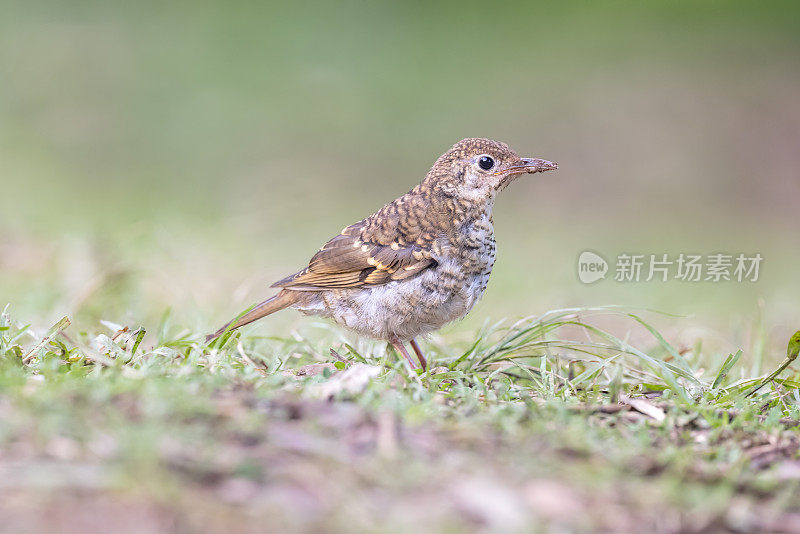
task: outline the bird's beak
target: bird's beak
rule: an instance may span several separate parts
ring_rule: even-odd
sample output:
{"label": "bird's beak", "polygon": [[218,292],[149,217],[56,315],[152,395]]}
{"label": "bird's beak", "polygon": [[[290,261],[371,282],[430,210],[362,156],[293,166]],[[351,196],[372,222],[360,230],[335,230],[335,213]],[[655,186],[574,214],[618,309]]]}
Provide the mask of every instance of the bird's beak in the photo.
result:
{"label": "bird's beak", "polygon": [[559,168],[557,164],[546,160],[535,158],[520,158],[519,162],[515,164],[500,170],[494,173],[496,175],[514,175],[528,173],[544,172],[550,170],[555,170]]}

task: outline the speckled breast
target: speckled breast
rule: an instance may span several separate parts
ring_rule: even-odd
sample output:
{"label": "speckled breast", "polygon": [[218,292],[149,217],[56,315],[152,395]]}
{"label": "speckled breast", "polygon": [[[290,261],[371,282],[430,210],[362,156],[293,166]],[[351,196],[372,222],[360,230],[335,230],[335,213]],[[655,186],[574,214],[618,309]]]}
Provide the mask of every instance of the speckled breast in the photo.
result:
{"label": "speckled breast", "polygon": [[458,246],[461,258],[461,268],[467,276],[465,285],[468,291],[472,293],[473,301],[469,307],[470,309],[475,302],[480,299],[487,286],[496,255],[496,249],[491,214],[488,214],[465,227],[459,235]]}

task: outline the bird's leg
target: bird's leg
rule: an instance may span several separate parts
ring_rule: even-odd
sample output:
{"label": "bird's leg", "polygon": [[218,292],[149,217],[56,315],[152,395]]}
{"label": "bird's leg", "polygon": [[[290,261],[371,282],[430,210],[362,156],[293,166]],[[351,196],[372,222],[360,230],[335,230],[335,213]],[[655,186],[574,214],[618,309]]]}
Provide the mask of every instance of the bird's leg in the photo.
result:
{"label": "bird's leg", "polygon": [[412,359],[403,344],[399,339],[395,338],[391,338],[389,341],[395,349],[403,355],[408,362],[412,370],[419,368]]}
{"label": "bird's leg", "polygon": [[423,370],[427,370],[427,362],[416,340],[412,338],[410,341],[410,343],[419,360]]}

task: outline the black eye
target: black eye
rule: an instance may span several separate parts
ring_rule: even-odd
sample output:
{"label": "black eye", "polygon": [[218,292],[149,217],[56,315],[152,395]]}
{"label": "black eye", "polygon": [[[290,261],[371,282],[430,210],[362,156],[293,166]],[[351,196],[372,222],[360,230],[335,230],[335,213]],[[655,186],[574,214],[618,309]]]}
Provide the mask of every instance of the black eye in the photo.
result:
{"label": "black eye", "polygon": [[489,170],[493,168],[495,164],[495,162],[493,158],[489,156],[484,155],[479,158],[478,163],[479,167],[484,170]]}

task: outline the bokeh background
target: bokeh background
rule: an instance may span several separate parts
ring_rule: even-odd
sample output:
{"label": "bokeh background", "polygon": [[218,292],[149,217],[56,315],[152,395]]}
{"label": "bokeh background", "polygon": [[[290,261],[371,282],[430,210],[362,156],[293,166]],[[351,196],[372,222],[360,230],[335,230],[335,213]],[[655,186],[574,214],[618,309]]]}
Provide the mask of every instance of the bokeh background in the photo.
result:
{"label": "bokeh background", "polygon": [[[97,329],[100,319],[152,329],[168,309],[175,323],[206,332],[270,293],[268,283],[298,269],[326,239],[417,184],[439,154],[463,137],[482,136],[505,140],[520,153],[558,161],[560,171],[520,179],[500,197],[495,212],[499,257],[488,293],[468,319],[447,328],[444,335],[467,335],[488,320],[511,319],[559,307],[622,304],[690,316],[661,322],[675,337],[701,337],[731,348],[751,346],[754,328],[767,333],[776,359],[800,322],[800,217],[800,10],[795,2],[329,2],[3,2],[0,37],[0,298],[18,320],[44,329],[65,314],[85,330]],[[578,282],[575,260],[587,248],[613,260],[619,253],[761,253],[764,259],[758,283],[620,283],[607,279],[590,286]],[[308,320],[290,312],[267,319],[250,331],[279,336]]]}

